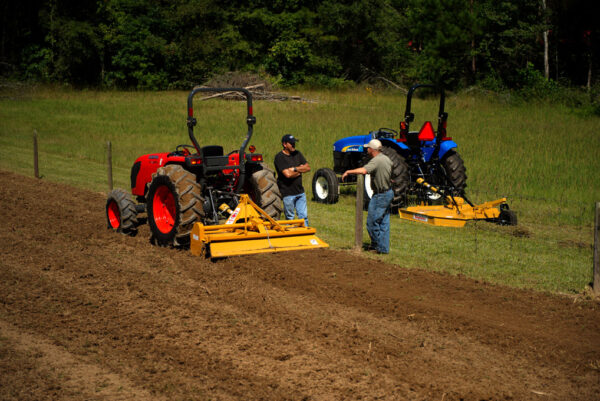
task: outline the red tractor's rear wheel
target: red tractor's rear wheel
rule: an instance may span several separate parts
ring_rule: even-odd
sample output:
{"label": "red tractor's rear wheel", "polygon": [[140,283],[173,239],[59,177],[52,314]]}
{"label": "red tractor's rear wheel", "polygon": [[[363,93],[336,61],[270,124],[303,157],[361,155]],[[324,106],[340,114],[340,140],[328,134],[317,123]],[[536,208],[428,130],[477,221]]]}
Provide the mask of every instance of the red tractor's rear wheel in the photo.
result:
{"label": "red tractor's rear wheel", "polygon": [[260,169],[252,173],[249,180],[249,194],[253,201],[271,217],[275,219],[279,219],[282,209],[282,197],[275,178],[274,172],[261,162]]}
{"label": "red tractor's rear wheel", "polygon": [[135,204],[130,195],[130,194],[120,189],[114,189],[107,195],[106,212],[108,228],[115,230],[118,232],[129,234],[135,232],[137,225],[137,213]]}
{"label": "red tractor's rear wheel", "polygon": [[158,169],[153,176],[148,188],[146,206],[149,224],[153,239],[158,245],[166,246],[170,245],[177,246],[187,246],[190,241],[189,235],[195,222],[201,222],[204,216],[203,199],[200,186],[196,181],[195,175],[185,170],[180,165],[168,165]]}

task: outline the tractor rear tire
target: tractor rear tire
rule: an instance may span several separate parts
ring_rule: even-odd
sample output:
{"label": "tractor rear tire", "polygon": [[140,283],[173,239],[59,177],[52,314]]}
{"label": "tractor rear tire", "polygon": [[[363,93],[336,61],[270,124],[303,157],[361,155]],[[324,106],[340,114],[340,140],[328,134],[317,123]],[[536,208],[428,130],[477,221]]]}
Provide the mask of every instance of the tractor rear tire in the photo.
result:
{"label": "tractor rear tire", "polygon": [[394,149],[390,147],[384,146],[382,149],[382,153],[389,157],[393,164],[391,176],[392,184],[392,188],[394,192],[394,200],[391,202],[394,204],[398,203],[403,197],[409,186],[410,181],[409,168],[405,158]]}
{"label": "tractor rear tire", "polygon": [[[392,206],[397,207],[401,202],[409,186],[410,181],[409,168],[405,158],[394,149],[387,146],[383,146],[381,152],[387,156],[392,162],[391,181],[391,186],[394,192],[394,197],[392,201]],[[364,210],[368,210],[368,206],[371,197],[372,191],[370,188],[370,177],[365,176]]]}
{"label": "tractor rear tire", "polygon": [[283,208],[282,203],[282,196],[278,187],[274,172],[262,163],[260,169],[251,174],[249,179],[250,189],[249,194],[252,200],[271,217],[274,219],[279,219]]}
{"label": "tractor rear tire", "polygon": [[161,246],[175,246],[180,247],[189,245],[191,232],[194,224],[203,220],[205,214],[203,209],[204,199],[202,195],[201,186],[196,181],[195,175],[185,170],[179,165],[168,165],[158,169],[153,175],[148,188],[146,210],[153,241]]}
{"label": "tractor rear tire", "polygon": [[114,189],[107,195],[106,212],[108,228],[124,234],[133,235],[137,230],[138,223],[136,206],[130,194],[121,189]]}
{"label": "tractor rear tire", "polygon": [[445,170],[447,176],[453,186],[455,190],[453,195],[459,195],[463,193],[467,185],[466,183],[467,177],[466,172],[466,168],[463,161],[458,152],[451,150],[443,157],[442,161],[442,165]]}
{"label": "tractor rear tire", "polygon": [[313,198],[317,203],[333,204],[338,202],[339,194],[339,190],[338,179],[334,171],[328,168],[322,168],[317,170],[312,179],[312,186]]}

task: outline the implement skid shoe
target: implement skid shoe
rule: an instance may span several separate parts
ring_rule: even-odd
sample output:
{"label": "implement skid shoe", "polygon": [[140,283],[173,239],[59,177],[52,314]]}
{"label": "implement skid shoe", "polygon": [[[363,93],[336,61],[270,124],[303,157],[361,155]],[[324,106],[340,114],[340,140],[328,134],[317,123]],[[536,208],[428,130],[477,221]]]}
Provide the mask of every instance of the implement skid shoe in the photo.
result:
{"label": "implement skid shoe", "polygon": [[463,198],[457,197],[453,197],[454,201],[448,197],[445,205],[425,206],[414,206],[399,210],[400,218],[436,226],[457,227],[463,227],[468,220],[484,220],[498,222],[501,212],[499,206],[506,203],[507,199],[503,198],[473,206],[466,204]]}
{"label": "implement skid shoe", "polygon": [[328,247],[328,245],[316,236],[316,229],[311,227],[304,227],[304,219],[292,220],[275,220],[254,203],[247,194],[242,194],[239,203],[225,224],[215,225],[205,225],[201,223],[195,223],[192,230],[190,248],[193,255],[204,255],[213,258],[261,253],[302,250]]}

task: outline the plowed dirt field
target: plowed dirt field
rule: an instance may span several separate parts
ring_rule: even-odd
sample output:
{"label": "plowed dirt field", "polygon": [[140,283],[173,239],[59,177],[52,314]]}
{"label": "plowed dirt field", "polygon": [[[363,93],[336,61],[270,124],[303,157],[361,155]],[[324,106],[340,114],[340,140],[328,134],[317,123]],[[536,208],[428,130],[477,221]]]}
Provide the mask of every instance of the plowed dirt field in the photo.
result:
{"label": "plowed dirt field", "polygon": [[324,250],[237,257],[214,262],[191,256],[189,252],[151,246],[146,226],[135,238],[119,235],[106,230],[103,195],[0,171],[0,256],[0,400],[533,400],[600,400],[600,305],[596,301],[508,288],[446,275],[406,269],[345,251]]}

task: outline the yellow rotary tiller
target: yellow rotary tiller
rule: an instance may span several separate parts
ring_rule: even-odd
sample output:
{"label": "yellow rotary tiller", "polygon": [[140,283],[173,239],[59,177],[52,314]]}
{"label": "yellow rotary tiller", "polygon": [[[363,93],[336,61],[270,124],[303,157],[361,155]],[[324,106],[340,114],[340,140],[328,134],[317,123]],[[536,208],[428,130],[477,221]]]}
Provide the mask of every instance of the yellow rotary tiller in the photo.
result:
{"label": "yellow rotary tiller", "polygon": [[[399,209],[399,214],[402,219],[438,226],[455,227],[463,227],[467,221],[476,220],[483,220],[503,225],[517,225],[517,219],[516,214],[508,208],[507,198],[502,198],[477,205],[472,204],[467,198],[449,195],[445,196],[445,205],[431,205],[413,206]],[[443,194],[440,190],[419,178],[416,182],[433,192]]]}
{"label": "yellow rotary tiller", "polygon": [[247,194],[241,194],[239,203],[233,212],[226,204],[222,205],[221,209],[229,214],[229,218],[224,224],[214,225],[205,225],[199,222],[195,223],[192,229],[190,241],[191,254],[199,256],[203,255],[215,258],[250,254],[302,250],[327,247],[329,246],[315,235],[317,229],[310,227],[305,227],[303,219],[293,220],[275,220],[253,202]]}

